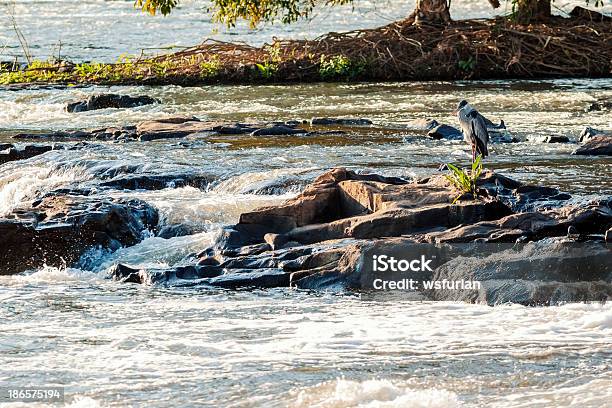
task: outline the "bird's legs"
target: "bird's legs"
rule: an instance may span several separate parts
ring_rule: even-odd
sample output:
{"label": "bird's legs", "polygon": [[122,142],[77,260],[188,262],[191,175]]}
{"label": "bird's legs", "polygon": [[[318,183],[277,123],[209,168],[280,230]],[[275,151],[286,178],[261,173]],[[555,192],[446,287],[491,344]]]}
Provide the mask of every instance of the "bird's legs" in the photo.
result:
{"label": "bird's legs", "polygon": [[472,165],[475,161],[476,157],[476,149],[474,145],[473,144],[471,145],[472,151]]}

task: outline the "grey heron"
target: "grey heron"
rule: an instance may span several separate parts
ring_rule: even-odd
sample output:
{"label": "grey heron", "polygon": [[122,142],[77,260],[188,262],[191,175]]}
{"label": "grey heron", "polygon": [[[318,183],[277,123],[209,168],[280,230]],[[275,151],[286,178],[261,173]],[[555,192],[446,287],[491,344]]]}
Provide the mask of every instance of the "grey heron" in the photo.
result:
{"label": "grey heron", "polygon": [[484,159],[488,154],[488,150],[487,145],[489,141],[489,134],[488,132],[485,118],[465,100],[459,102],[456,112],[463,134],[464,140],[471,145],[472,151],[472,162],[474,162],[477,154],[481,155]]}

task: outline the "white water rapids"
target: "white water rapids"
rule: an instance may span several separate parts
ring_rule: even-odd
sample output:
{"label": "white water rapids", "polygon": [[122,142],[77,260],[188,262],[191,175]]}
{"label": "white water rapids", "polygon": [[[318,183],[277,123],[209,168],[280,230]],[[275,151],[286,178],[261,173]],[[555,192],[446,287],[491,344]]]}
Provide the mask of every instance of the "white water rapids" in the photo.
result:
{"label": "white water rapids", "polygon": [[[105,279],[108,268],[119,262],[135,266],[169,267],[210,244],[222,225],[235,223],[242,212],[292,197],[324,170],[337,166],[407,178],[432,174],[442,162],[469,160],[464,142],[434,141],[420,137],[406,126],[413,119],[430,117],[456,126],[451,113],[458,100],[466,98],[490,119],[506,121],[509,131],[520,138],[555,135],[576,137],[585,126],[611,130],[612,116],[609,112],[584,113],[584,108],[598,99],[612,97],[611,79],[547,81],[442,82],[375,84],[317,84],[285,86],[135,87],[0,90],[0,142],[16,143],[10,137],[19,132],[93,128],[131,124],[146,119],[193,113],[202,119],[239,121],[309,119],[314,116],[368,117],[381,127],[333,137],[199,137],[143,143],[94,142],[80,150],[55,150],[33,158],[0,165],[0,216],[5,216],[48,192],[65,187],[93,188],[93,198],[124,197],[143,199],[158,208],[163,223],[187,225],[195,230],[191,235],[167,239],[149,236],[137,245],[113,253],[91,250],[82,269],[45,267],[13,276],[0,276],[0,385],[65,386],[66,406],[79,407],[377,407],[604,407],[612,401],[612,305],[582,304],[534,308],[512,305],[489,306],[449,303],[362,300],[353,295],[286,290],[232,291],[123,284]],[[79,59],[113,60],[122,52],[136,53],[142,45],[191,44],[212,26],[195,3],[185,2],[174,18],[179,23],[132,14],[132,1],[17,1],[17,8],[25,12],[19,20],[38,57],[53,54],[53,44],[62,39],[64,54]],[[546,144],[531,142],[492,146],[486,166],[517,179],[556,187],[574,193],[577,201],[612,193],[612,162],[607,158],[569,156],[576,144]],[[242,27],[235,36],[221,31],[217,38],[261,43],[272,35],[302,37],[336,29],[381,25],[405,12],[412,5],[392,2],[392,6],[355,17],[342,10],[288,28],[268,27],[248,37]],[[212,180],[208,188],[180,187],[153,191],[101,188],[98,180],[117,174],[179,174],[187,171],[208,175]],[[158,105],[70,114],[63,111],[65,103],[107,91],[132,95],[146,94],[163,101]],[[7,57],[21,53],[11,31],[0,24],[0,48],[8,42]],[[471,1],[467,10],[489,13],[479,2]],[[68,14],[76,22],[67,26]]]}

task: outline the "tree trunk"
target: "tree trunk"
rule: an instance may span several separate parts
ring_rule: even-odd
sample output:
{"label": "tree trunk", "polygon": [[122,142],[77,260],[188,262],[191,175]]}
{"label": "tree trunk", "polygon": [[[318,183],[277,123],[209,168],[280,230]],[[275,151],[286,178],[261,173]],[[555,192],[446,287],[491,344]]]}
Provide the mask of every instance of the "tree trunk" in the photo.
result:
{"label": "tree trunk", "polygon": [[526,24],[531,22],[546,21],[551,15],[551,0],[516,0],[515,20],[518,22]]}
{"label": "tree trunk", "polygon": [[448,24],[451,20],[449,9],[449,5],[446,0],[417,0],[415,9],[408,18],[413,19],[415,25],[426,24],[435,24],[444,25]]}

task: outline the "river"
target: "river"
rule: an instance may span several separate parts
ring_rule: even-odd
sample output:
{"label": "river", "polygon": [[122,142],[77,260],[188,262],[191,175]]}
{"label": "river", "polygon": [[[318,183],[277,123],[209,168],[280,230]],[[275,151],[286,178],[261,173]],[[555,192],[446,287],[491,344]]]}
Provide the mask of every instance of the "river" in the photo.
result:
{"label": "river", "polygon": [[[537,308],[514,305],[489,306],[447,302],[367,301],[354,294],[318,293],[293,290],[237,291],[117,283],[106,279],[106,270],[117,262],[138,266],[170,266],[211,243],[221,226],[236,222],[240,213],[263,205],[279,203],[295,194],[326,169],[337,166],[408,178],[427,175],[447,161],[466,162],[470,159],[463,142],[429,140],[408,126],[411,120],[426,117],[456,125],[451,113],[458,100],[466,98],[495,123],[503,118],[512,134],[524,140],[553,134],[575,138],[586,125],[610,130],[612,117],[609,112],[584,112],[586,105],[600,98],[612,99],[612,79],[542,81],[442,82],[420,83],[320,84],[283,86],[133,87],[93,87],[60,89],[0,90],[0,143],[19,132],[92,128],[131,124],[146,119],[188,114],[207,120],[221,119],[234,121],[308,119],[314,116],[369,117],[377,126],[331,137],[201,137],[140,143],[95,142],[85,149],[52,151],[33,158],[0,165],[0,217],[48,192],[61,187],[96,186],[101,173],[131,165],[142,173],[164,174],[188,170],[209,175],[214,181],[205,189],[182,187],[155,191],[100,189],[91,197],[135,197],[157,206],[165,223],[183,223],[194,229],[191,235],[168,239],[149,237],[137,245],[112,253],[92,252],[79,268],[43,268],[13,276],[0,276],[0,386],[41,385],[65,387],[67,407],[173,406],[265,407],[602,407],[612,399],[611,353],[612,307],[608,304],[575,304]],[[34,13],[35,6],[47,11],[38,23],[46,27],[30,40],[43,51],[61,36],[95,35],[66,44],[64,50],[77,59],[110,58],[148,42],[158,47],[172,40],[186,45],[194,41],[187,31],[169,32],[169,24],[129,15],[124,2],[20,2],[16,5]],[[561,188],[583,198],[612,194],[611,159],[568,155],[577,145],[529,142],[493,145],[486,166],[518,179]],[[133,95],[146,94],[160,99],[162,103],[137,108],[68,114],[63,110],[65,103],[105,91]],[[252,35],[219,33],[220,38],[259,41],[263,38],[311,29],[303,24],[290,28],[273,26]],[[196,6],[189,3],[177,13],[177,21],[194,31]],[[144,40],[135,33],[142,27],[133,25],[134,36],[124,35],[131,20],[159,29]],[[358,19],[341,14],[332,14],[341,28],[354,28]],[[58,23],[69,4],[74,6],[75,27]],[[111,39],[108,49],[83,48],[83,43],[103,44],[96,35]],[[86,22],[104,8],[89,32],[82,32]],[[384,12],[395,17],[404,7],[395,6]],[[368,25],[384,23],[379,17],[365,17]]]}

